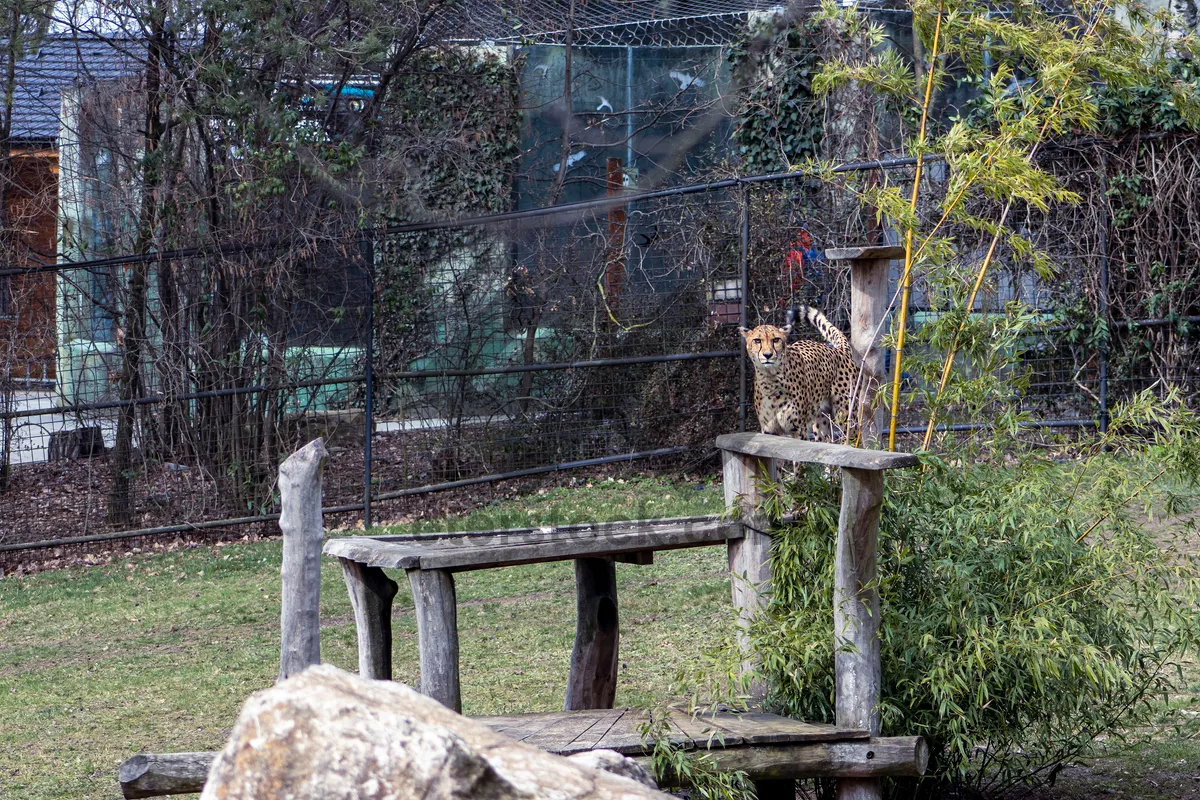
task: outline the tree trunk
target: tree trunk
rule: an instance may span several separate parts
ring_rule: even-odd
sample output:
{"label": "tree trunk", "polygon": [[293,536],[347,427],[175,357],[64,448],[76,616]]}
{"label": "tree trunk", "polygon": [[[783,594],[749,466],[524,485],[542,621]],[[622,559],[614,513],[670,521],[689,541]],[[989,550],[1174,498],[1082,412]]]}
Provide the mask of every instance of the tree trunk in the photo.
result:
{"label": "tree trunk", "polygon": [[[149,267],[148,261],[139,261],[132,264],[123,324],[122,371],[120,382],[120,406],[112,462],[112,485],[109,498],[109,520],[116,525],[128,524],[133,520],[134,505],[131,492],[133,475],[133,433],[137,411],[135,402],[141,395],[141,375],[145,328]],[[165,46],[165,8],[160,0],[151,8],[150,31],[146,72],[146,114],[139,223],[135,253],[147,254],[154,239],[157,217],[157,189],[161,181],[161,168],[158,163],[159,147],[163,136],[161,70]]]}

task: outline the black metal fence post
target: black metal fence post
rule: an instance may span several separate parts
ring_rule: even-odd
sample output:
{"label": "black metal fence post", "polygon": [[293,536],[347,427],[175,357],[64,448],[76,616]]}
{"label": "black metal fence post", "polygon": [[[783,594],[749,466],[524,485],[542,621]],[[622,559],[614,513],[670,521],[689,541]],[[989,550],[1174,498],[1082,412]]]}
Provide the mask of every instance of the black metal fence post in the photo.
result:
{"label": "black metal fence post", "polygon": [[368,289],[367,296],[366,331],[364,376],[365,386],[364,425],[364,454],[363,519],[364,528],[370,528],[372,524],[371,511],[372,489],[372,440],[374,428],[373,419],[373,385],[375,274],[374,251],[371,240],[367,240],[366,247]]}
{"label": "black metal fence post", "polygon": [[[748,306],[749,302],[748,261],[750,217],[749,202],[749,186],[743,182],[741,196],[742,201],[741,218],[740,277],[741,295],[740,324],[742,328],[748,327]],[[739,431],[744,432],[746,428],[747,402],[747,380],[746,359],[742,356],[739,360],[740,369],[739,376]]]}
{"label": "black metal fence post", "polygon": [[1108,425],[1108,352],[1111,333],[1108,310],[1108,271],[1109,267],[1108,234],[1109,223],[1107,185],[1107,154],[1101,152],[1099,185],[1102,208],[1099,233],[1099,288],[1098,307],[1099,319],[1103,326],[1103,336],[1100,341],[1098,357],[1099,361],[1099,385],[1098,389],[1099,411],[1098,429],[1102,437],[1106,433]]}

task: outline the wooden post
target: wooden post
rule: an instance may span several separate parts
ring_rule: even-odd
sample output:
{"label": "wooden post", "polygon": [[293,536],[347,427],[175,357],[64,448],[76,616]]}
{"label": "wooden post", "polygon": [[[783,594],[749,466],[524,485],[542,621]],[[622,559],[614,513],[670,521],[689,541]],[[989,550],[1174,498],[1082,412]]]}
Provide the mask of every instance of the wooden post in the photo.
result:
{"label": "wooden post", "polygon": [[398,589],[397,584],[385,575],[382,569],[365,565],[346,558],[339,558],[353,609],[356,625],[359,660],[359,673],[361,677],[382,680],[392,680],[392,643],[391,606]]}
{"label": "wooden post", "polygon": [[452,572],[439,569],[411,569],[408,573],[412,590],[417,620],[420,657],[421,693],[461,714],[461,697],[459,675],[459,643],[457,627],[455,587]]}
{"label": "wooden post", "polygon": [[858,362],[862,365],[861,380],[850,406],[852,415],[861,409],[862,419],[862,442],[864,447],[877,447],[882,440],[885,416],[883,405],[874,403],[878,388],[884,377],[884,349],[877,344],[886,333],[883,323],[889,306],[890,297],[888,293],[891,260],[904,257],[904,247],[874,246],[825,250],[829,260],[849,260],[851,265],[851,293],[850,342]]}
{"label": "wooden post", "polygon": [[614,705],[618,664],[619,632],[615,563],[612,558],[583,558],[575,560],[577,599],[577,626],[563,710],[612,709]]}
{"label": "wooden post", "polygon": [[[723,480],[726,508],[733,508],[739,504],[744,525],[744,538],[728,542],[728,553],[733,605],[739,612],[738,641],[743,653],[742,673],[751,672],[756,665],[746,631],[751,621],[765,602],[765,596],[770,588],[770,539],[767,521],[756,512],[760,499],[757,482],[764,478],[776,479],[776,465],[773,459],[722,450]],[[765,686],[760,683],[752,686],[752,694],[760,701],[765,694]]]}
{"label": "wooden post", "polygon": [[[874,736],[880,736],[880,703],[881,671],[879,632],[880,603],[877,582],[877,534],[883,498],[883,475],[882,471],[843,468],[843,492],[836,546],[834,600],[835,658],[835,716],[838,727],[866,729]],[[878,778],[838,780],[837,800],[877,800],[883,795]]]}
{"label": "wooden post", "polygon": [[322,504],[322,481],[323,469],[329,454],[319,437],[294,453],[280,466],[278,482],[282,509],[279,523],[283,535],[281,638],[281,660],[279,681],[299,673],[308,666],[320,663],[319,612],[323,527]]}

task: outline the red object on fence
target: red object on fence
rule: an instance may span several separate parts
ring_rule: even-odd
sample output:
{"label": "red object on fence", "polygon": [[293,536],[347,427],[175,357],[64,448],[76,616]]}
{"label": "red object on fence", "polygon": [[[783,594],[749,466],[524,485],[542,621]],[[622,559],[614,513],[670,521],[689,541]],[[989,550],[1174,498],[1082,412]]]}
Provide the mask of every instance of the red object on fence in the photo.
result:
{"label": "red object on fence", "polygon": [[[792,296],[801,289],[805,281],[804,268],[806,253],[813,249],[814,241],[810,233],[805,229],[801,229],[797,237],[791,244],[784,263],[783,276],[786,281]],[[781,306],[791,304],[791,297],[785,298],[781,297],[779,301]]]}

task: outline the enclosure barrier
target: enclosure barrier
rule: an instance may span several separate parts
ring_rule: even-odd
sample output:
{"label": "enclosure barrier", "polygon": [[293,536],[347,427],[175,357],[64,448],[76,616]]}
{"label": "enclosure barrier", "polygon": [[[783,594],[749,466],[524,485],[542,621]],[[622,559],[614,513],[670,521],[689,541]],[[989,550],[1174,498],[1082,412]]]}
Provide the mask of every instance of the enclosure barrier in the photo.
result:
{"label": "enclosure barrier", "polygon": [[[862,290],[886,307],[890,268],[876,272],[877,288],[852,274],[870,259],[864,248],[819,250],[835,241],[877,241],[882,233],[836,215],[836,197],[809,193],[802,172],[748,176],[647,192],[615,191],[592,200],[477,217],[342,231],[317,244],[320,269],[296,268],[295,302],[310,315],[279,307],[298,350],[321,352],[303,370],[248,367],[237,373],[197,373],[167,382],[175,362],[156,339],[146,342],[146,374],[136,397],[116,397],[112,390],[119,353],[106,341],[74,378],[72,369],[59,369],[59,395],[38,393],[0,368],[0,492],[4,484],[6,451],[21,525],[0,523],[0,554],[171,534],[195,534],[278,520],[276,501],[266,488],[277,456],[322,433],[309,429],[343,413],[341,434],[353,436],[354,458],[342,454],[343,470],[326,488],[327,513],[359,514],[368,527],[380,517],[371,504],[557,471],[648,459],[706,458],[716,433],[746,427],[749,376],[731,325],[781,320],[789,303],[816,303],[840,325]],[[1081,228],[1065,209],[1062,217],[1033,220],[1040,243],[1067,268],[1081,268],[1068,290],[997,272],[998,288],[1038,306],[1039,326],[1017,345],[1027,354],[1020,370],[1032,382],[1022,401],[1023,427],[1060,431],[1105,427],[1112,405],[1146,386],[1180,386],[1191,404],[1196,399],[1196,307],[1185,302],[1167,316],[1128,293],[1131,243],[1107,215],[1082,238],[1062,235]],[[381,303],[388,278],[373,274],[377,263],[410,257],[384,251],[399,241],[435,233],[489,246],[502,239],[510,251],[473,277],[501,302],[469,310],[478,327],[459,355],[438,354],[451,323],[396,346],[382,332],[394,310]],[[242,267],[314,245],[283,239],[26,267],[3,265],[0,276],[55,279],[82,292],[123,264],[175,262],[171,275]],[[656,292],[654,313],[633,308],[630,293],[608,308],[606,290],[581,279],[566,292],[546,294],[535,277],[531,302],[555,309],[552,320],[503,299],[515,268],[543,269],[595,276],[595,267],[620,263],[631,285],[650,286],[633,268],[662,262]],[[1082,193],[1115,204],[1102,190],[1105,158],[1116,158],[1123,144],[1086,139],[1055,150],[1055,173]],[[109,445],[116,419],[134,415],[141,460],[126,471],[70,461],[95,455],[99,447],[72,448],[70,437]],[[445,320],[458,288],[443,276],[423,284],[432,318]],[[900,169],[888,182],[906,181],[913,158],[841,164],[836,173]],[[119,475],[130,475],[134,518],[107,520]],[[47,472],[66,489],[50,508],[35,502]],[[989,426],[985,419],[945,415],[944,431],[970,431]],[[920,408],[898,422],[897,433],[922,432]],[[623,238],[617,242],[605,214],[623,214]],[[592,249],[566,256],[560,243],[587,240]],[[559,334],[572,348],[545,347],[544,336]],[[661,434],[681,413],[686,420],[675,435]],[[851,310],[851,338],[861,356],[860,333]],[[718,329],[690,340],[680,334],[707,326]],[[558,402],[562,385],[570,385],[577,401]],[[876,370],[887,357],[874,335]],[[938,312],[914,299],[914,316]],[[561,300],[569,296],[582,304],[569,314]],[[412,431],[423,443],[397,443]],[[999,309],[1004,294],[977,313]],[[236,352],[250,354],[253,342],[241,342]],[[444,262],[459,269],[472,258]],[[320,281],[337,274],[337,286]]]}

